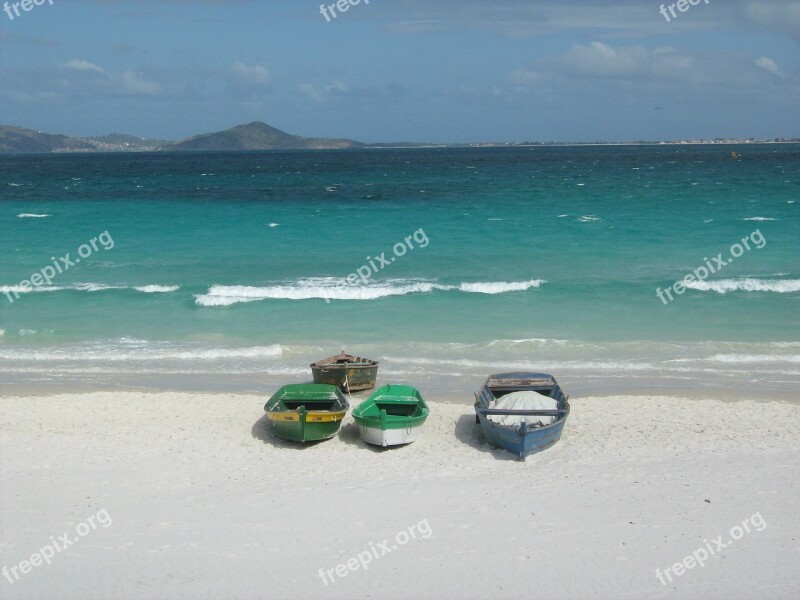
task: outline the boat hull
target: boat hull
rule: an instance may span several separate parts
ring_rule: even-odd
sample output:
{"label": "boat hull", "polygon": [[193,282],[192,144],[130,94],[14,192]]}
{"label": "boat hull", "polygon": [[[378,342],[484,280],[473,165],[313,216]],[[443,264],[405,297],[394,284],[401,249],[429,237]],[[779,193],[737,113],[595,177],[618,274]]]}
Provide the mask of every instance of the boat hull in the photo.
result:
{"label": "boat hull", "polygon": [[[560,440],[570,409],[568,399],[553,376],[540,373],[505,373],[490,376],[476,397],[475,409],[477,421],[480,425],[483,435],[489,443],[502,448],[521,459],[549,448]],[[555,410],[509,411],[499,411],[491,408],[496,398],[515,391],[535,391],[554,399],[559,407]],[[488,417],[493,414],[527,414],[532,416],[537,414],[556,417],[552,423],[541,427],[531,427],[524,423],[520,425],[506,425],[496,422]]]}
{"label": "boat hull", "polygon": [[314,383],[321,384],[333,385],[343,390],[352,392],[373,389],[376,385],[378,366],[361,367],[332,365],[324,366],[311,366]]}
{"label": "boat hull", "polygon": [[387,385],[378,390],[353,411],[353,417],[359,430],[361,438],[365,443],[385,447],[409,444],[417,440],[421,436],[424,424],[429,414],[429,409],[418,390],[409,386]]}
{"label": "boat hull", "polygon": [[422,426],[411,427],[400,429],[389,429],[383,430],[379,427],[372,427],[364,425],[358,425],[361,438],[365,443],[385,447],[409,444],[415,442],[422,434]]}
{"label": "boat hull", "polygon": [[519,458],[523,458],[548,449],[560,440],[566,420],[563,419],[549,426],[528,430],[524,433],[520,433],[520,429],[496,424],[478,412],[478,417],[484,437],[491,444],[502,448]]}
{"label": "boat hull", "polygon": [[334,437],[339,430],[350,406],[340,390],[334,386],[311,384],[293,384],[284,386],[273,395],[264,407],[275,434],[279,438],[300,443],[320,441]]}
{"label": "boat hull", "polygon": [[326,440],[335,436],[339,430],[347,411],[339,411],[335,413],[310,413],[301,414],[295,411],[279,412],[267,413],[268,418],[272,423],[275,434],[282,439],[302,443]]}

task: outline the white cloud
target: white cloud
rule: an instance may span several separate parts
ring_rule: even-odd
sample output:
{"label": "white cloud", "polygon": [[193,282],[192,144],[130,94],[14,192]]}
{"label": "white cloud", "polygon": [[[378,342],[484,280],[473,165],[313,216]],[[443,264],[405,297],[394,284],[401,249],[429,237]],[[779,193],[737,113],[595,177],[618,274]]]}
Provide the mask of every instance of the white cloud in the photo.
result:
{"label": "white cloud", "polygon": [[146,80],[138,74],[132,71],[126,71],[123,76],[123,85],[125,91],[136,94],[149,95],[156,95],[162,92],[162,87],[160,84]]}
{"label": "white cloud", "polygon": [[259,65],[248,66],[240,62],[235,62],[232,66],[233,73],[238,77],[249,82],[263,85],[269,83],[270,78],[267,69]]}
{"label": "white cloud", "polygon": [[767,57],[762,57],[754,61],[756,65],[776,75],[780,76],[781,72],[776,63],[771,59]]}
{"label": "white cloud", "polygon": [[615,49],[601,42],[593,42],[587,46],[573,45],[570,51],[560,58],[558,62],[565,71],[581,75],[609,78],[626,78],[646,71],[649,67],[651,61],[648,51],[641,46],[634,46]]}
{"label": "white cloud", "polygon": [[63,67],[70,69],[81,71],[89,71],[98,73],[107,76],[107,74],[102,68],[87,61],[75,58],[71,60],[63,65]]}
{"label": "white cloud", "polygon": [[327,93],[339,94],[343,94],[347,92],[348,88],[345,84],[339,81],[337,81],[325,87]]}
{"label": "white cloud", "polygon": [[322,102],[322,97],[318,90],[316,89],[314,85],[306,83],[302,83],[297,86],[298,91],[306,95],[310,98],[316,102]]}

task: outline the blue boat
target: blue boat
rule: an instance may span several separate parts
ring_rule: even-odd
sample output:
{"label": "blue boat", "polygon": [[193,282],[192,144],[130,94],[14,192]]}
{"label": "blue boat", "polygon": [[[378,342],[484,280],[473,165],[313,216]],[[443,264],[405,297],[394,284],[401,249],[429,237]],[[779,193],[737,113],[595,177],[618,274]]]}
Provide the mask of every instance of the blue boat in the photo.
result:
{"label": "blue boat", "polygon": [[530,455],[547,449],[559,440],[570,411],[569,400],[553,376],[544,373],[522,372],[494,374],[488,378],[481,389],[475,396],[476,423],[480,424],[484,435],[491,444],[501,447],[522,459]]}

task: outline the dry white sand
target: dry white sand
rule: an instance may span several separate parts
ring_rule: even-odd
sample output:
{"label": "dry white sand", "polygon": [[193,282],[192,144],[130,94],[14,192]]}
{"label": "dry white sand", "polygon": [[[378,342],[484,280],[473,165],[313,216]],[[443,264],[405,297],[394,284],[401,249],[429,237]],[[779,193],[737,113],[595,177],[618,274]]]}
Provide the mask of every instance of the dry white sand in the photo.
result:
{"label": "dry white sand", "polygon": [[[721,598],[799,598],[800,404],[631,397],[576,399],[561,443],[523,463],[483,442],[470,405],[435,403],[422,439],[411,446],[383,451],[363,446],[349,416],[339,438],[303,448],[279,441],[265,427],[262,397],[241,395],[99,393],[83,395],[1,399],[0,566],[17,568],[19,580],[0,579],[0,599],[50,599],[445,598]],[[662,585],[656,575],[720,536],[728,547]],[[65,533],[79,541],[23,575],[18,564]],[[340,578],[335,567],[374,549],[380,557]],[[75,528],[104,509],[112,521],[78,536]],[[403,545],[403,532],[416,523],[418,535]],[[735,527],[758,513],[737,541]],[[335,581],[324,584],[318,570],[333,570]],[[396,548],[384,556],[378,546],[384,540]]]}

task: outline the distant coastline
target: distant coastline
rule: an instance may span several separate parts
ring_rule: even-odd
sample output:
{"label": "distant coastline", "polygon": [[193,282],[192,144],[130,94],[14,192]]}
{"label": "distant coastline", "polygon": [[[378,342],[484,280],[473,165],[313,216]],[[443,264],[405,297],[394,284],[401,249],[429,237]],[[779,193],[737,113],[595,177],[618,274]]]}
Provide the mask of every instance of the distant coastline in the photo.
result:
{"label": "distant coastline", "polygon": [[12,126],[0,125],[0,155],[30,154],[99,153],[135,152],[233,152],[275,150],[393,149],[538,147],[607,146],[698,145],[788,144],[800,142],[800,138],[774,138],[766,139],[750,138],[734,139],[730,138],[632,141],[621,142],[593,141],[589,142],[545,141],[446,143],[414,142],[364,143],[349,139],[331,138],[310,138],[289,134],[261,122],[254,122],[222,131],[196,135],[183,140],[175,141],[142,138],[126,134],[113,134],[91,137],[75,137],[38,131]]}

